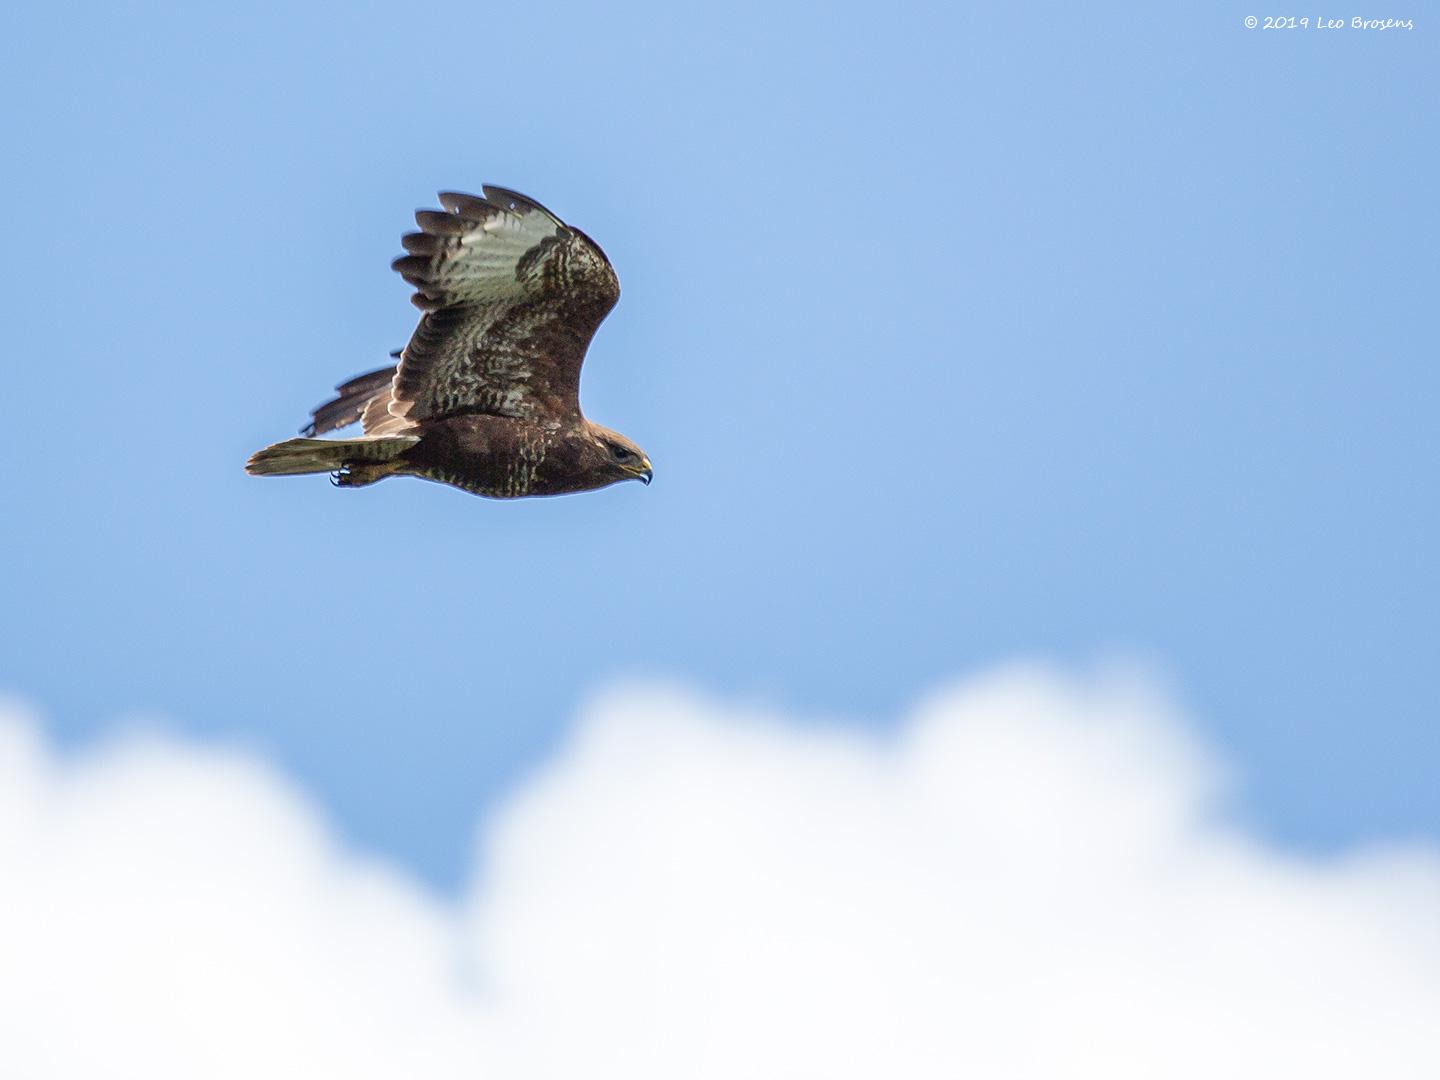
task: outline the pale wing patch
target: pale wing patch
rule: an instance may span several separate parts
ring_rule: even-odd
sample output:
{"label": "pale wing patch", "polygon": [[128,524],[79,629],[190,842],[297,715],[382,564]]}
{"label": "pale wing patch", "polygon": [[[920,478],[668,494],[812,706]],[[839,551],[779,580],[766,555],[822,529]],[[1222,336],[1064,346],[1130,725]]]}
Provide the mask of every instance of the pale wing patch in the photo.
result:
{"label": "pale wing patch", "polygon": [[508,303],[535,294],[540,283],[533,276],[516,274],[526,255],[547,241],[554,242],[568,232],[563,224],[538,205],[511,197],[502,202],[456,193],[441,193],[440,200],[448,212],[418,211],[415,217],[422,231],[401,238],[408,253],[391,264],[417,291],[414,303],[426,310],[447,305]]}
{"label": "pale wing patch", "polygon": [[362,427],[367,435],[380,436],[388,436],[402,434],[410,430],[415,426],[404,416],[392,412],[390,407],[393,401],[393,390],[387,387],[383,392],[370,399],[366,404],[361,416]]}

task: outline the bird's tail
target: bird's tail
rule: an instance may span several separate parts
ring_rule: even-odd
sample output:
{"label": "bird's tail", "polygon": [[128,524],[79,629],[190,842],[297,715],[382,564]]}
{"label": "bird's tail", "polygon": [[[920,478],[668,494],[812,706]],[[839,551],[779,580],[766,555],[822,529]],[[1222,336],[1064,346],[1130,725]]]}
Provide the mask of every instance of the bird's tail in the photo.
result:
{"label": "bird's tail", "polygon": [[418,435],[367,437],[344,440],[296,438],[272,445],[254,454],[245,465],[249,475],[296,475],[320,473],[335,473],[340,486],[362,486],[376,481],[399,470],[401,454],[421,441]]}

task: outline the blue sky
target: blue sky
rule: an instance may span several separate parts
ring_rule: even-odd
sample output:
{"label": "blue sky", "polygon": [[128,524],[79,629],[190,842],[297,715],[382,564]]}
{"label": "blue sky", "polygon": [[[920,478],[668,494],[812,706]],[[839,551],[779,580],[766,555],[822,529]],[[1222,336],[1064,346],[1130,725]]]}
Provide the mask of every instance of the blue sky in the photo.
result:
{"label": "blue sky", "polygon": [[[1236,811],[1257,829],[1295,848],[1327,851],[1370,837],[1440,836],[1436,466],[1437,88],[1432,28],[1380,33],[1246,31],[1244,6],[1158,12],[1150,6],[873,9],[729,5],[701,15],[658,6],[535,5],[525,7],[72,8],[14,13],[0,46],[3,223],[12,248],[0,301],[10,358],[0,594],[7,629],[0,687],[42,705],[55,738],[82,746],[135,717],[264,752],[315,795],[351,839],[449,887],[461,874],[475,820],[560,740],[578,704],[613,680],[655,676],[838,724],[888,726],[935,684],[1020,656],[1079,666],[1132,658],[1161,669],[1243,779]],[[335,381],[379,365],[414,325],[405,285],[386,268],[413,209],[490,181],[529,193],[598,239],[619,269],[625,295],[593,345],[581,392],[588,414],[646,447],[657,481],[574,498],[499,505],[412,481],[337,493],[321,479],[259,482],[240,472],[247,453],[292,432]]]}

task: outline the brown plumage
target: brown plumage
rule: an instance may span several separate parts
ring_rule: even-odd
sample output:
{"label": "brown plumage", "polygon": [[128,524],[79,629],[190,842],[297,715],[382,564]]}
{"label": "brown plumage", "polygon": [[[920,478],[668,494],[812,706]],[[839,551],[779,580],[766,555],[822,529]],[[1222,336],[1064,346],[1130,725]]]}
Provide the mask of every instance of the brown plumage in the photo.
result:
{"label": "brown plumage", "polygon": [[[336,387],[337,397],[317,407],[302,437],[275,444],[253,455],[245,468],[253,475],[333,474],[338,487],[363,486],[391,476],[416,476],[496,499],[590,491],[628,478],[649,482],[652,472],[646,455],[624,436],[586,420],[577,400],[581,365],[595,331],[619,298],[619,283],[608,259],[594,242],[524,195],[486,185],[483,197],[441,192],[443,211],[421,210],[415,215],[420,230],[401,239],[407,253],[391,265],[417,290],[411,301],[424,312],[397,365],[352,378]],[[359,420],[365,436],[338,440],[314,438]]]}

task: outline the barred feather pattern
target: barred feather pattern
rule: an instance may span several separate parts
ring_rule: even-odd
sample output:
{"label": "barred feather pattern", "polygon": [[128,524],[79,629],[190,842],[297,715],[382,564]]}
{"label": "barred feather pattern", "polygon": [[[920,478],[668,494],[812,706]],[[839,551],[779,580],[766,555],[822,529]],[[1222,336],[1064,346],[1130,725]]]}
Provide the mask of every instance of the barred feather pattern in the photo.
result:
{"label": "barred feather pattern", "polygon": [[579,416],[578,389],[581,365],[595,331],[620,297],[618,279],[602,250],[577,229],[569,227],[537,203],[508,190],[487,186],[484,197],[446,192],[439,196],[445,211],[422,210],[415,216],[421,231],[401,240],[408,253],[392,265],[417,291],[412,299],[425,313],[402,354],[385,411],[409,422],[473,411],[559,424]]}

